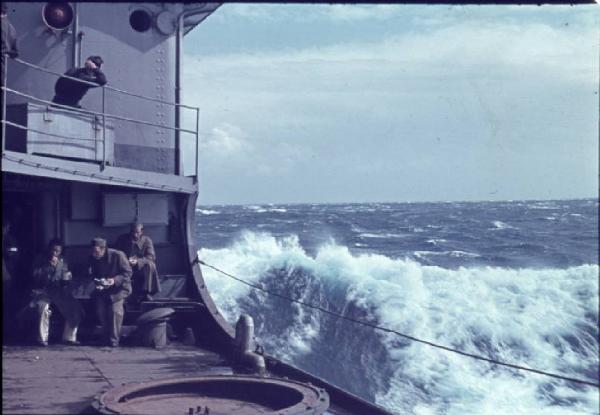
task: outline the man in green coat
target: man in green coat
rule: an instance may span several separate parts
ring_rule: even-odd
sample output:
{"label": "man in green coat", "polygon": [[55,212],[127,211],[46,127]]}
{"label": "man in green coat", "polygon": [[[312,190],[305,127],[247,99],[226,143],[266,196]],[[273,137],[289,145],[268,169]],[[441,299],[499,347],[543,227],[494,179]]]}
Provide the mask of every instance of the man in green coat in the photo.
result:
{"label": "man in green coat", "polygon": [[38,345],[48,346],[51,310],[50,305],[56,307],[65,320],[62,339],[64,343],[72,345],[79,344],[76,338],[78,326],[84,315],[83,309],[71,292],[70,284],[72,277],[67,264],[62,256],[63,244],[59,239],[53,239],[49,243],[45,252],[37,257],[34,263],[33,272],[31,299],[28,305],[29,309],[34,309]]}
{"label": "man in green coat", "polygon": [[132,290],[131,283],[132,270],[124,253],[115,249],[107,248],[107,243],[105,239],[97,237],[92,240],[89,273],[96,285],[96,289],[93,294],[98,318],[104,330],[107,342],[112,347],[118,347],[120,335],[124,314],[124,301],[130,294]]}
{"label": "man in green coat", "polygon": [[114,246],[126,254],[133,272],[133,291],[138,300],[149,301],[153,300],[152,296],[160,291],[160,283],[156,265],[156,256],[153,242],[149,236],[143,234],[144,225],[138,222],[131,224],[129,233],[121,235]]}

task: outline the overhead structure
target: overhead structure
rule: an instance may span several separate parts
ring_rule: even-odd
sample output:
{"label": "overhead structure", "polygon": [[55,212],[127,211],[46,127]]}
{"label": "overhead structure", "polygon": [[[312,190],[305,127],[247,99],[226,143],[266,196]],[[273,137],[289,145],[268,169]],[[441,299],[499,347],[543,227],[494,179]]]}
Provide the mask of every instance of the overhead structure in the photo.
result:
{"label": "overhead structure", "polygon": [[184,26],[184,35],[191,31],[195,27],[199,24],[211,14],[218,8],[220,7],[222,3],[212,2],[205,3],[198,3],[186,4],[184,7],[184,18],[183,22]]}

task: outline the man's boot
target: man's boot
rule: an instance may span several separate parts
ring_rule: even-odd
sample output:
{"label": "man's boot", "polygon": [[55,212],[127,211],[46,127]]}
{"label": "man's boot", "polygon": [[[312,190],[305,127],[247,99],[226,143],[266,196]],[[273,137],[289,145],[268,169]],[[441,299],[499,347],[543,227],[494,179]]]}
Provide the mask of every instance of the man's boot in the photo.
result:
{"label": "man's boot", "polygon": [[64,344],[71,345],[80,345],[80,341],[79,343],[76,338],[77,336],[77,332],[78,328],[77,325],[73,326],[67,321],[65,321],[62,340]]}

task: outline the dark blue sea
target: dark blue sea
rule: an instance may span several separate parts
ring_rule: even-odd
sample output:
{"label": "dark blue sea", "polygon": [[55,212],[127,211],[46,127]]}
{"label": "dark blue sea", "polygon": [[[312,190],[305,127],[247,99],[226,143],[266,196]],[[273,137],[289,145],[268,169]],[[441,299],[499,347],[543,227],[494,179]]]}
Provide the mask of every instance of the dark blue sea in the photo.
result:
{"label": "dark blue sea", "polygon": [[[503,361],[598,383],[599,349],[598,341],[599,279],[598,252],[598,201],[590,200],[439,203],[304,204],[285,205],[205,206],[197,207],[197,241],[200,259],[252,283],[366,322],[376,324],[422,339]],[[254,317],[258,340],[266,352],[326,379],[397,414],[599,414],[599,389],[497,366],[409,341],[396,335],[353,324],[260,292],[205,267],[203,273],[213,298],[232,325],[242,311]]]}

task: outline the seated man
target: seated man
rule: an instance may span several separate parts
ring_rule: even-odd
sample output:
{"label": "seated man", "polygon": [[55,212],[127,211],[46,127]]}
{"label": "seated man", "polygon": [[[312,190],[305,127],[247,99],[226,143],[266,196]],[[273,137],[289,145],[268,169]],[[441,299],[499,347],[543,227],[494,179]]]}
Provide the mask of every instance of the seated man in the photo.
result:
{"label": "seated man", "polygon": [[54,305],[65,319],[64,328],[62,339],[64,343],[72,345],[79,344],[76,338],[78,326],[84,315],[83,309],[79,303],[73,296],[69,287],[72,277],[67,265],[62,256],[63,244],[59,239],[53,239],[49,244],[45,253],[35,259],[33,271],[33,284],[30,302],[28,308],[33,309],[36,319],[37,343],[43,346],[48,346],[50,315],[50,305]]}
{"label": "seated man", "polygon": [[143,224],[139,223],[132,223],[129,233],[121,235],[114,246],[125,253],[128,258],[133,271],[133,286],[134,294],[138,300],[144,300],[151,301],[154,294],[160,291],[160,284],[157,271],[155,250],[152,241],[148,236],[143,234]]}
{"label": "seated man", "polygon": [[[52,102],[59,104],[80,108],[79,102],[91,87],[92,88],[95,86],[62,76],[57,81],[55,85],[55,95]],[[64,75],[101,86],[105,85],[107,81],[106,77],[100,69],[103,63],[101,56],[91,56],[86,59],[83,68],[73,68],[67,71]]]}
{"label": "seated man", "polygon": [[124,300],[131,294],[131,268],[123,252],[113,249],[107,248],[106,239],[96,237],[91,242],[92,251],[90,259],[89,273],[96,285],[96,290],[92,295],[94,299],[98,318],[105,334],[105,339],[110,347],[118,347],[124,314]]}

